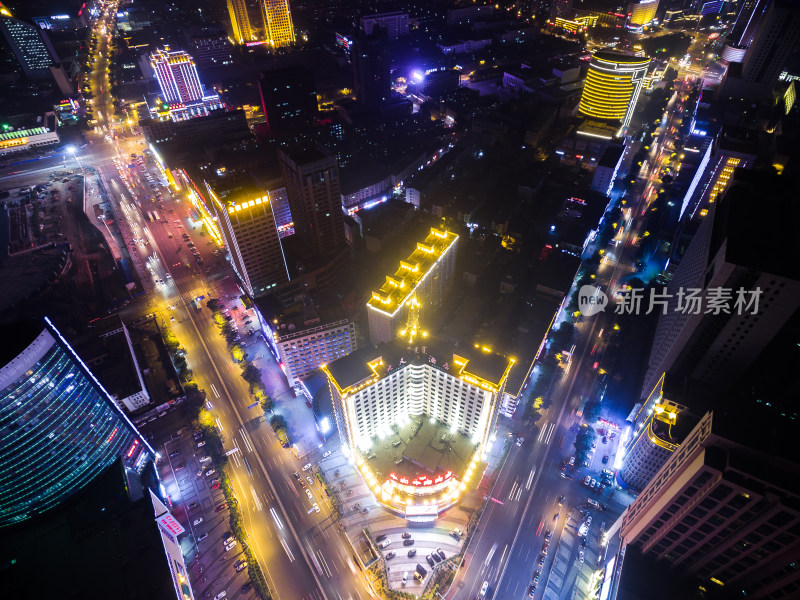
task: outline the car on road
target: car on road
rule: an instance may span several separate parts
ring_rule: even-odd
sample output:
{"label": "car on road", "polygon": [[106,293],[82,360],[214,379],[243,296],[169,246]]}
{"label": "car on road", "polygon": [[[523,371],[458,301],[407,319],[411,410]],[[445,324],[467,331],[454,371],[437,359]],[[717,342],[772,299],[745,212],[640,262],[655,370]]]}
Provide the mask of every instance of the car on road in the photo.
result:
{"label": "car on road", "polygon": [[207,533],[208,532],[200,534],[197,538],[197,541],[201,541],[207,538],[209,534]]}
{"label": "car on road", "polygon": [[317,503],[314,503],[313,506],[313,508],[316,513],[320,513],[321,511],[321,510]]}
{"label": "car on road", "polygon": [[480,592],[480,597],[485,597],[488,591],[489,587],[489,583],[488,581],[484,581],[481,587]]}
{"label": "car on road", "polygon": [[388,560],[389,560],[395,557],[397,552],[391,551],[385,555],[385,559]]}
{"label": "car on road", "polygon": [[591,481],[591,476],[587,475],[584,480],[584,484],[588,486],[590,485]]}
{"label": "car on road", "polygon": [[529,586],[528,595],[530,598],[534,598],[535,596],[536,589],[536,585],[533,584]]}
{"label": "car on road", "polygon": [[324,457],[322,458],[326,458],[332,454],[332,451],[328,450],[329,451],[324,452],[322,456]]}
{"label": "car on road", "polygon": [[604,464],[608,464],[609,460],[609,455],[604,455],[604,456],[602,459],[602,463]]}
{"label": "car on road", "polygon": [[294,479],[300,480],[301,477],[298,472],[294,472],[293,475],[296,478]]}
{"label": "car on road", "polygon": [[534,583],[538,583],[540,578],[540,571],[538,570],[536,570],[533,576],[533,581]]}
{"label": "car on road", "polygon": [[406,546],[410,546],[414,544],[414,540],[412,539],[406,539],[403,541],[403,545]]}
{"label": "car on road", "polygon": [[565,499],[565,496],[560,494],[558,502],[560,506],[561,505],[562,505]]}
{"label": "car on road", "polygon": [[583,564],[584,560],[585,555],[583,550],[579,550],[578,557],[579,562]]}
{"label": "car on road", "polygon": [[546,542],[550,542],[552,535],[552,534],[551,530],[546,530],[544,538]]}
{"label": "car on road", "polygon": [[307,489],[306,490],[306,494],[309,499],[309,500],[313,500],[313,496],[311,490]]}
{"label": "car on road", "polygon": [[544,564],[545,558],[545,554],[540,554],[537,563],[539,566],[543,566]]}
{"label": "car on road", "polygon": [[309,476],[307,476],[306,479],[307,480],[309,485],[313,485],[313,479]]}
{"label": "car on road", "polygon": [[408,551],[407,555],[409,558],[415,556],[417,551],[415,548],[413,548]]}
{"label": "car on road", "polygon": [[547,541],[543,542],[542,553],[546,555],[548,551],[549,547],[549,542]]}
{"label": "car on road", "polygon": [[519,447],[521,447],[524,442],[525,438],[521,435],[517,437],[516,441],[516,445]]}
{"label": "car on road", "polygon": [[584,537],[582,537],[580,543],[580,547],[581,549],[585,549],[587,544],[587,539],[584,535]]}
{"label": "car on road", "polygon": [[308,463],[302,467],[302,471],[307,471],[312,467],[311,463]]}
{"label": "car on road", "polygon": [[193,525],[196,526],[200,524],[204,521],[204,519],[203,517],[199,517],[193,521]]}
{"label": "car on road", "polygon": [[405,539],[411,538],[411,534],[407,532],[403,532],[401,536],[404,540]]}

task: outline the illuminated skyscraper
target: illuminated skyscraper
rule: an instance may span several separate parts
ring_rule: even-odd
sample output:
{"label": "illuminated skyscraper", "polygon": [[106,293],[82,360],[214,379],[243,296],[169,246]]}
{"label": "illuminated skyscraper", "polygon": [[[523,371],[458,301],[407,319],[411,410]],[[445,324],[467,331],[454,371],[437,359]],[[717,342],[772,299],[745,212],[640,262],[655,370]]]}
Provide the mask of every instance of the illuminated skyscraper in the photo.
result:
{"label": "illuminated skyscraper", "polygon": [[13,53],[26,76],[32,78],[50,77],[50,67],[57,63],[58,59],[45,31],[34,25],[12,17],[4,6],[0,12],[0,30],[5,38],[9,48]]}
{"label": "illuminated skyscraper", "polygon": [[621,131],[627,127],[644,83],[645,78],[651,59],[603,51],[594,54],[590,63],[579,106],[579,112],[589,117],[619,123]]}
{"label": "illuminated skyscraper", "polygon": [[155,74],[166,103],[189,103],[201,100],[204,96],[194,60],[183,50],[171,51],[166,46],[164,50],[157,49],[150,57],[151,66]]}
{"label": "illuminated skyscraper", "polygon": [[289,45],[295,41],[295,37],[289,4],[288,0],[262,0],[262,5],[264,17],[266,33],[266,40],[271,46],[278,47]]}
{"label": "illuminated skyscraper", "polygon": [[251,26],[250,18],[247,0],[227,0],[228,11],[229,13],[234,42],[239,45],[243,45],[249,42],[256,41],[256,37]]}
{"label": "illuminated skyscraper", "polygon": [[155,452],[49,320],[40,325],[35,323],[9,326],[2,332],[3,348],[0,358],[0,481],[3,492],[0,496],[0,528],[27,520],[54,508],[89,484],[121,458],[126,471],[138,474],[155,457]]}

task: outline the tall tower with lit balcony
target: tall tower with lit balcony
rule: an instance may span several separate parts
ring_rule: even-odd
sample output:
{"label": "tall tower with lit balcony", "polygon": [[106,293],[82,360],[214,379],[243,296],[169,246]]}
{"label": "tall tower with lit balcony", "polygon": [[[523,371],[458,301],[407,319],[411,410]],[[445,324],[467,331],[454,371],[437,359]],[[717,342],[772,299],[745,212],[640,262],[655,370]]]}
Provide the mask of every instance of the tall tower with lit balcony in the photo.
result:
{"label": "tall tower with lit balcony", "polygon": [[267,42],[274,47],[280,47],[288,45],[295,41],[295,37],[291,13],[288,0],[262,0],[262,6],[264,18]]}
{"label": "tall tower with lit balcony", "polygon": [[651,59],[610,52],[602,51],[593,54],[589,67],[579,105],[579,112],[588,117],[618,124],[622,132],[628,125],[644,84]]}
{"label": "tall tower with lit balcony", "polygon": [[190,55],[183,50],[171,51],[166,46],[163,50],[157,49],[150,57],[151,66],[155,74],[165,100],[169,104],[185,104],[202,101],[204,94],[194,61]]}

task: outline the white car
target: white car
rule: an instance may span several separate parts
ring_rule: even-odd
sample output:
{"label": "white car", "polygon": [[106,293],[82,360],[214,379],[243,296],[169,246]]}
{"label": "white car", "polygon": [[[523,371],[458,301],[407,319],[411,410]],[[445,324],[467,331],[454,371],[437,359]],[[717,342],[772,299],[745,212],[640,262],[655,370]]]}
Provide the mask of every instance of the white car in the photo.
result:
{"label": "white car", "polygon": [[227,552],[234,548],[237,545],[237,541],[236,540],[232,540],[232,541],[225,545],[225,551]]}
{"label": "white car", "polygon": [[314,503],[313,506],[313,508],[316,513],[321,513],[320,508],[317,503]]}
{"label": "white car", "polygon": [[206,443],[206,441],[201,441],[196,445],[199,447],[203,447]]}
{"label": "white car", "polygon": [[391,542],[391,540],[387,539],[385,539],[378,543],[378,544],[381,549],[386,548]]}
{"label": "white car", "polygon": [[199,459],[200,464],[201,463],[211,462],[211,457],[209,456],[204,456]]}
{"label": "white car", "polygon": [[214,597],[214,600],[221,600],[227,596],[226,591],[223,590],[223,591],[218,594]]}
{"label": "white car", "polygon": [[489,583],[488,581],[484,581],[481,587],[480,592],[480,597],[485,597],[488,591],[489,587]]}
{"label": "white car", "polygon": [[196,526],[200,524],[204,521],[204,519],[203,517],[199,517],[199,518],[194,520],[193,525]]}
{"label": "white car", "polygon": [[323,453],[323,458],[326,458],[332,454],[332,450],[331,452],[330,450]]}
{"label": "white car", "polygon": [[308,463],[302,467],[302,471],[307,471],[312,467],[311,463]]}
{"label": "white car", "polygon": [[308,489],[306,489],[306,494],[309,499],[313,501],[313,497],[311,491]]}
{"label": "white car", "polygon": [[216,472],[215,469],[210,469],[204,474],[208,477],[212,475]]}

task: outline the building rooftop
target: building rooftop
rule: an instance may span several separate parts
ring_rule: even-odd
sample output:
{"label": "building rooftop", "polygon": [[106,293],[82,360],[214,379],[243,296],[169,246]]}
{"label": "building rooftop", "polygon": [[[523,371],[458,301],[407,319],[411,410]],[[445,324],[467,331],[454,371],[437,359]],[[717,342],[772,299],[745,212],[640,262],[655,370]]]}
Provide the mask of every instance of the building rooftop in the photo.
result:
{"label": "building rooftop", "polygon": [[449,473],[461,477],[466,470],[475,452],[476,446],[468,437],[458,433],[452,433],[448,425],[422,417],[410,417],[407,424],[394,430],[393,434],[375,443],[365,459],[378,480],[382,482],[390,479],[399,481],[405,479],[413,485],[419,485],[421,478],[433,479],[438,476],[446,477]]}
{"label": "building rooftop", "polygon": [[451,246],[458,239],[458,235],[445,229],[433,227],[424,241],[417,243],[417,247],[407,259],[400,261],[400,265],[393,275],[387,275],[385,282],[378,291],[373,291],[371,299],[366,303],[369,308],[393,315],[404,305],[440,258]]}
{"label": "building rooftop", "polygon": [[495,353],[488,347],[461,345],[433,337],[419,339],[411,345],[404,339],[399,338],[391,342],[375,347],[362,348],[325,366],[330,377],[343,393],[355,391],[368,384],[377,381],[395,369],[411,364],[429,364],[465,381],[491,391],[496,391],[506,378],[516,360]]}

